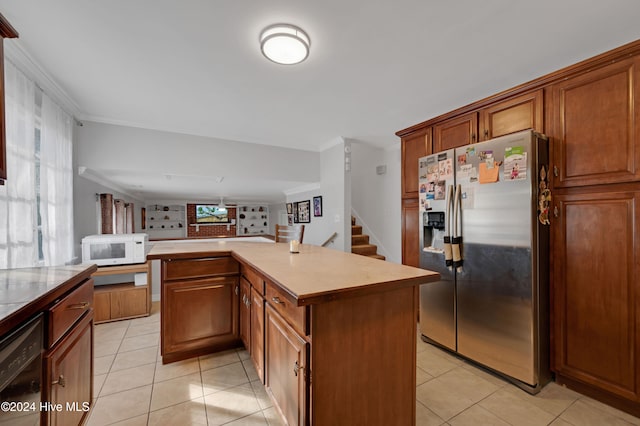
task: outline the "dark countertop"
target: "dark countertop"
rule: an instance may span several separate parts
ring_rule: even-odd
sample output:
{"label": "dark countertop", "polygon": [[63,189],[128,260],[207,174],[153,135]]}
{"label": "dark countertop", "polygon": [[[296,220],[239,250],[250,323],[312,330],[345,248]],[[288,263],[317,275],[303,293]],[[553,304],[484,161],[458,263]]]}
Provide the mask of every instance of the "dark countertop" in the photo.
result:
{"label": "dark countertop", "polygon": [[76,265],[53,267],[41,267],[0,270],[0,336],[10,331],[22,322],[45,308],[91,275],[98,268],[93,263]]}

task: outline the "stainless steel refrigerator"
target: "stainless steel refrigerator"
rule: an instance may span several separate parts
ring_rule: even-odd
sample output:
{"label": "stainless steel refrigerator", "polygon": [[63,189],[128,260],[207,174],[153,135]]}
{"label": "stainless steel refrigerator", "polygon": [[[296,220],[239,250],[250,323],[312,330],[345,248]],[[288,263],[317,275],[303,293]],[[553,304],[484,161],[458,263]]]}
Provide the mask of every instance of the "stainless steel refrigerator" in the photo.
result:
{"label": "stainless steel refrigerator", "polygon": [[548,264],[549,230],[548,147],[547,138],[532,131],[525,131],[419,158],[420,230],[420,267],[441,273],[441,281],[420,286],[420,329],[423,339],[452,351],[505,377],[530,393],[536,393],[550,380],[549,363],[549,325]]}

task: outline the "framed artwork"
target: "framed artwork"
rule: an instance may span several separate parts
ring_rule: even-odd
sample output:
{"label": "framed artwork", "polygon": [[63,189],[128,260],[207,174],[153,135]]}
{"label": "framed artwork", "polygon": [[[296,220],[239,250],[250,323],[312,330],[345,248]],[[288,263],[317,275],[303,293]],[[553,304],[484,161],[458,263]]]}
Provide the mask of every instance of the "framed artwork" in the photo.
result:
{"label": "framed artwork", "polygon": [[294,224],[294,218],[293,214],[288,214],[287,217],[287,224],[290,226]]}
{"label": "framed artwork", "polygon": [[143,207],[141,209],[141,227],[142,229],[146,229],[146,209],[147,208]]}
{"label": "framed artwork", "polygon": [[310,200],[306,200],[298,203],[298,223],[309,223],[310,221],[310,210],[311,204]]}
{"label": "framed artwork", "polygon": [[288,203],[286,204],[287,214],[291,215],[292,213],[293,215],[293,208],[292,203]]}
{"label": "framed artwork", "polygon": [[322,215],[322,196],[315,196],[317,197],[313,197],[313,216],[316,217],[321,217]]}
{"label": "framed artwork", "polygon": [[294,223],[298,223],[298,202],[294,202],[293,204],[292,202],[292,211],[293,221]]}

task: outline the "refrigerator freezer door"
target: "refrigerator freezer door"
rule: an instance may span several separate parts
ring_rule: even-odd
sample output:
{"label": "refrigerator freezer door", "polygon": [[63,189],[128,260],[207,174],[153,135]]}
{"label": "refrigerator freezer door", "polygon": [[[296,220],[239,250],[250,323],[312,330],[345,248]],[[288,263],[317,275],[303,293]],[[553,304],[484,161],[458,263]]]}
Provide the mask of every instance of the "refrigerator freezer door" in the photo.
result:
{"label": "refrigerator freezer door", "polygon": [[423,255],[424,260],[431,265],[428,269],[441,274],[441,280],[420,286],[420,332],[425,337],[440,345],[456,351],[456,343],[455,288],[454,273],[445,266],[443,254],[428,253]]}
{"label": "refrigerator freezer door", "polygon": [[[449,232],[448,226],[449,220],[447,216],[447,190],[454,182],[454,169],[455,165],[454,150],[450,150],[420,158],[419,163],[420,213],[420,267],[441,273],[441,280],[420,287],[420,326],[421,334],[435,342],[452,350],[456,350],[455,317],[455,285],[453,272],[448,269],[445,264],[444,247],[444,235]],[[444,217],[445,229],[441,228],[429,217]]]}
{"label": "refrigerator freezer door", "polygon": [[534,299],[536,292],[532,271],[533,267],[532,247],[535,225],[535,206],[532,199],[537,165],[532,164],[537,155],[532,132],[528,131],[461,148],[456,151],[457,165],[457,183],[462,185],[462,225],[464,265],[456,277],[457,295],[457,312],[458,352],[490,368],[532,385],[536,383],[534,359]]}

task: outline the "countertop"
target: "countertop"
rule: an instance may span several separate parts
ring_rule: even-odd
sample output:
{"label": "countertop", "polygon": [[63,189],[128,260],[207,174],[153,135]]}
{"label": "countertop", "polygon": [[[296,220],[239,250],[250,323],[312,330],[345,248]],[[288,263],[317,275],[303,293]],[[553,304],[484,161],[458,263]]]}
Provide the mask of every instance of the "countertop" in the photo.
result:
{"label": "countertop", "polygon": [[11,269],[0,270],[0,335],[4,334],[20,323],[36,313],[65,293],[78,283],[97,269],[95,264],[81,264],[68,266],[52,267],[42,267]]}
{"label": "countertop", "polygon": [[289,244],[281,243],[203,242],[186,242],[174,243],[166,242],[155,242],[148,255],[148,259],[158,259],[207,257],[219,255],[231,255],[242,262],[249,264],[265,276],[273,281],[297,300],[298,306],[324,302],[339,298],[352,296],[404,286],[412,286],[439,280],[439,273],[418,268],[397,264],[368,257],[317,246],[301,244],[299,253],[289,253]]}

